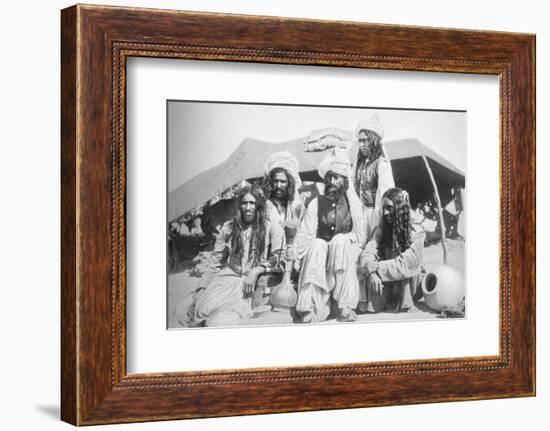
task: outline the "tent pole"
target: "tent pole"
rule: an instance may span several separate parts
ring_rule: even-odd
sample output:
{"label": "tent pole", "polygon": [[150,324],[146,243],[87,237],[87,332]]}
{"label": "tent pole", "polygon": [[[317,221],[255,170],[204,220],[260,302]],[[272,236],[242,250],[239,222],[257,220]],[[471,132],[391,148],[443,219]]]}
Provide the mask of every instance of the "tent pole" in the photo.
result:
{"label": "tent pole", "polygon": [[421,155],[424,162],[433,186],[434,192],[436,196],[440,223],[441,231],[441,244],[443,251],[443,260],[444,264],[447,264],[447,250],[445,241],[446,233],[446,228],[444,222],[442,210],[441,205],[441,200],[439,194],[438,188],[433,175],[431,168],[425,155]]}

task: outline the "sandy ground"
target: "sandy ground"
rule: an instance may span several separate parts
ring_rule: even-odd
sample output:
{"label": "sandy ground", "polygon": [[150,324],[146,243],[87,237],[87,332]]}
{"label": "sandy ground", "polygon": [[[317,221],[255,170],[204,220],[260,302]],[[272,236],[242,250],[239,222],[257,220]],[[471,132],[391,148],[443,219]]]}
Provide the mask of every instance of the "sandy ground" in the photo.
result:
{"label": "sandy ground", "polygon": [[[168,292],[169,328],[178,328],[182,327],[175,312],[178,304],[194,291],[200,278],[189,275],[189,269],[184,269],[176,274],[171,274],[168,278]],[[394,321],[399,320],[431,320],[441,318],[440,314],[432,310],[421,300],[417,305],[418,311],[406,313],[389,313],[363,314],[358,316],[359,321],[366,322]],[[292,319],[288,314],[268,311],[254,315],[254,316],[241,322],[241,326],[260,325],[270,325],[293,324]],[[465,277],[465,263],[464,242],[456,240],[446,240],[448,255],[448,264],[456,269]],[[435,244],[425,248],[425,266],[428,272],[433,266],[443,263],[443,252],[440,244]],[[334,323],[334,319],[322,323]]]}

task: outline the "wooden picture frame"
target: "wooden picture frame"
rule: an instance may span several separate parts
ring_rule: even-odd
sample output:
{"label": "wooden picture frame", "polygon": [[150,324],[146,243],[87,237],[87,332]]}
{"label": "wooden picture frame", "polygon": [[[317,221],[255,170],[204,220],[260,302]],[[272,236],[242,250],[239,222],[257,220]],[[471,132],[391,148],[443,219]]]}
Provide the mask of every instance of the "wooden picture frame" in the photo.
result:
{"label": "wooden picture frame", "polygon": [[[535,395],[535,35],[293,19],[79,5],[62,10],[61,41],[62,233],[61,420],[82,425],[406,404],[526,396]],[[331,66],[379,69],[489,74],[499,76],[500,88],[500,353],[496,356],[235,370],[144,374],[126,374],[125,160],[126,156],[125,124],[126,59],[132,56]]]}

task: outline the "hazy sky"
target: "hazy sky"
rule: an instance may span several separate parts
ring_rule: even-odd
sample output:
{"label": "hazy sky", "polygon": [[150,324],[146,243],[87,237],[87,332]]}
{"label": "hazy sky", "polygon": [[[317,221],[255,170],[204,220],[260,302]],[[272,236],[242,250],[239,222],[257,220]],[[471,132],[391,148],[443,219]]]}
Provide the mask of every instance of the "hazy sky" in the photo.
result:
{"label": "hazy sky", "polygon": [[354,131],[360,121],[378,113],[385,132],[384,141],[408,138],[417,138],[423,143],[447,159],[464,172],[466,172],[466,112],[423,111],[357,108],[260,105],[246,104],[206,103],[177,101],[168,103],[168,148],[169,152],[168,169],[169,192],[201,172],[224,161],[238,146],[247,137],[275,143],[291,140],[307,136],[311,131],[331,127]]}

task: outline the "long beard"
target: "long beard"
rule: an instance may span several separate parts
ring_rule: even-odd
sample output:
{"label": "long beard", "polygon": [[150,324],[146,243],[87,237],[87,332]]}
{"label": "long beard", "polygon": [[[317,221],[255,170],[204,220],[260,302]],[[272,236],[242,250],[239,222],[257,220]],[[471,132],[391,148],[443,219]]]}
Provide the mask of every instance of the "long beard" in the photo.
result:
{"label": "long beard", "polygon": [[338,188],[331,189],[327,189],[325,193],[325,196],[330,200],[334,202],[337,202],[341,199],[344,194],[344,188],[342,187],[336,187]]}
{"label": "long beard", "polygon": [[380,255],[387,259],[393,258],[406,250],[410,246],[411,242],[410,238],[411,234],[411,228],[408,219],[404,220],[400,220],[398,216],[396,215],[389,221],[383,216],[381,226],[382,240],[380,244],[381,248],[379,251]]}

